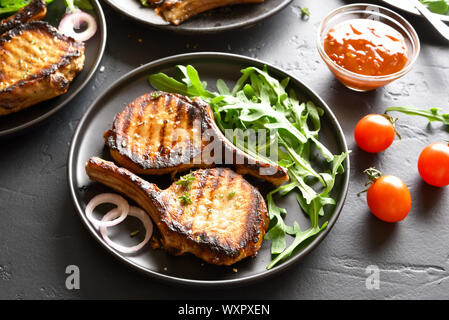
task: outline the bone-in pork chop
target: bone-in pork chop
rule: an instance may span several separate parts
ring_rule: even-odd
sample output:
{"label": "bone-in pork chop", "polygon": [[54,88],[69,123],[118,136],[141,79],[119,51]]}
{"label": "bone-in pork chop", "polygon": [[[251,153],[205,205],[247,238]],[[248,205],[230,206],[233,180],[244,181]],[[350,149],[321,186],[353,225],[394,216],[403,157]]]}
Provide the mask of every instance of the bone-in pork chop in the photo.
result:
{"label": "bone-in pork chop", "polygon": [[230,5],[254,3],[260,3],[264,0],[161,0],[151,0],[148,2],[156,7],[156,12],[169,22],[175,25],[178,25],[183,22],[200,13],[216,8]]}
{"label": "bone-in pork chop", "polygon": [[15,112],[65,93],[73,79],[82,69],[84,65],[84,44],[61,34],[53,27],[46,22],[38,21],[33,21],[15,28],[3,34],[0,38],[0,116]]}
{"label": "bone-in pork chop", "polygon": [[93,156],[86,164],[86,172],[90,178],[112,188],[133,200],[149,214],[161,233],[161,240],[163,248],[175,255],[180,255],[184,253],[191,253],[209,263],[219,265],[230,265],[240,260],[257,254],[261,246],[265,232],[269,223],[265,201],[257,189],[250,184],[241,176],[230,169],[224,168],[201,169],[191,172],[188,177],[184,177],[184,183],[175,182],[167,190],[161,190],[155,185],[146,181],[123,168],[119,168],[113,163]]}
{"label": "bone-in pork chop", "polygon": [[138,98],[130,104],[121,112],[116,115],[112,129],[105,132],[105,143],[109,147],[111,155],[116,162],[122,166],[137,174],[163,174],[181,172],[193,168],[200,168],[213,167],[219,164],[232,164],[239,174],[247,174],[267,180],[276,185],[280,185],[289,180],[287,169],[253,158],[234,146],[221,132],[215,122],[210,106],[198,98],[190,99],[181,95],[161,92],[150,94],[146,94]]}

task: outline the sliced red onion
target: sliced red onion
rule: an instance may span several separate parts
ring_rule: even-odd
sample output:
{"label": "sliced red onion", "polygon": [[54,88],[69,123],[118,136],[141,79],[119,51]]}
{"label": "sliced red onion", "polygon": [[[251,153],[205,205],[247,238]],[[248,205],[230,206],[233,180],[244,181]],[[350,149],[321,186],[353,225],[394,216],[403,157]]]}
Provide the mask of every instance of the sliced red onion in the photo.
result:
{"label": "sliced red onion", "polygon": [[[61,20],[58,28],[60,32],[67,36],[74,38],[75,40],[84,42],[91,38],[97,31],[97,24],[95,18],[89,14],[80,10],[78,10],[73,13],[69,13],[64,16]],[[75,29],[79,29],[83,22],[87,23],[87,28],[82,32],[76,32]]]}
{"label": "sliced red onion", "polygon": [[[137,207],[130,206],[129,211],[129,215],[133,216],[141,220],[145,228],[146,232],[144,240],[140,243],[134,246],[130,247],[123,246],[113,242],[108,236],[106,227],[100,227],[100,232],[102,236],[106,243],[116,250],[123,253],[132,253],[136,252],[140,249],[147,244],[151,237],[153,232],[153,225],[152,221],[145,211]],[[115,208],[106,214],[102,219],[103,222],[106,222],[116,218],[121,213],[119,208]]]}
{"label": "sliced red onion", "polygon": [[[98,195],[91,199],[87,205],[85,210],[86,216],[93,224],[96,228],[103,227],[107,227],[116,225],[123,221],[127,216],[129,212],[130,208],[129,204],[124,198],[119,195],[110,193],[104,193]],[[93,217],[93,210],[99,205],[104,203],[111,203],[116,205],[117,207],[109,212],[107,215],[112,211],[117,211],[117,219],[110,221],[102,221],[98,220]]]}

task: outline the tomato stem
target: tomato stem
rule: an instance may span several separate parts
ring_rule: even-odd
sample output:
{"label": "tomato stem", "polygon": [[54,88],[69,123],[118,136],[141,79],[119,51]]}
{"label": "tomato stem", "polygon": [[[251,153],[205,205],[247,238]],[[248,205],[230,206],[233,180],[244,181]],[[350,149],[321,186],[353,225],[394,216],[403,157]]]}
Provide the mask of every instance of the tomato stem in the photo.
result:
{"label": "tomato stem", "polygon": [[364,169],[364,173],[368,176],[369,181],[370,180],[366,185],[370,184],[374,182],[382,176],[382,175],[381,171],[377,170],[375,167],[371,167],[365,170]]}
{"label": "tomato stem", "polygon": [[400,134],[396,127],[396,123],[398,120],[398,118],[395,118],[390,115],[386,113],[382,114],[382,116],[383,116],[391,122],[393,126],[394,131],[396,135],[400,140],[402,139]]}
{"label": "tomato stem", "polygon": [[382,172],[373,167],[368,168],[363,171],[367,176],[368,178],[368,182],[364,185],[369,187],[359,193],[356,195],[358,196],[363,193],[367,192],[370,186],[377,180],[382,176]]}

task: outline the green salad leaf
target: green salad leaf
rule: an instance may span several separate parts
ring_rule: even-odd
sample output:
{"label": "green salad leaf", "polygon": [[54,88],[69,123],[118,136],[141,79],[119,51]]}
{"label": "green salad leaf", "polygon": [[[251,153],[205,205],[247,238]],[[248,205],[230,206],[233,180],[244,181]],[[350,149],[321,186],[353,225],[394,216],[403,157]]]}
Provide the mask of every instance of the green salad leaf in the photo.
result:
{"label": "green salad leaf", "polygon": [[93,7],[89,0],[75,0],[75,5],[79,8],[85,10],[93,10]]}
{"label": "green salad leaf", "polygon": [[[191,97],[199,97],[210,104],[218,127],[224,132],[239,129],[243,131],[250,129],[264,134],[266,140],[255,143],[237,136],[228,137],[236,146],[253,157],[288,168],[290,182],[268,193],[266,197],[270,224],[264,239],[271,240],[271,252],[274,258],[267,267],[268,269],[285,260],[307,240],[315,236],[327,227],[327,221],[320,223],[320,217],[324,215],[324,208],[328,205],[336,205],[331,195],[337,175],[344,171],[343,163],[347,156],[347,152],[335,155],[318,140],[321,127],[321,117],[325,112],[310,101],[300,101],[293,89],[288,89],[289,79],[278,80],[271,76],[266,68],[249,67],[241,70],[241,75],[231,90],[223,80],[219,79],[216,84],[217,92],[209,91],[205,82],[201,80],[194,66],[176,66],[181,77],[175,78],[162,73],[149,75],[149,83],[158,90],[185,95]],[[311,226],[303,230],[296,221],[292,226],[286,224],[285,219],[287,211],[276,204],[277,199],[285,196],[295,191],[297,201],[303,212],[309,217]]]}
{"label": "green salad leaf", "polygon": [[13,13],[19,10],[23,7],[29,4],[30,0],[0,0],[0,15],[6,14],[9,13]]}
{"label": "green salad leaf", "polygon": [[77,8],[85,10],[93,10],[93,8],[89,0],[65,0],[66,6],[73,12],[75,12]]}
{"label": "green salad leaf", "polygon": [[446,0],[420,0],[420,2],[428,6],[429,10],[434,13],[441,14],[448,14],[449,12],[449,2]]}
{"label": "green salad leaf", "polygon": [[441,122],[446,125],[449,125],[449,113],[441,113],[442,108],[436,108],[436,107],[428,109],[429,110],[424,109],[409,107],[390,107],[385,110],[385,114],[386,113],[394,111],[403,113],[408,115],[419,116],[426,118],[431,122],[435,121],[440,122]]}
{"label": "green salad leaf", "polygon": [[[29,4],[31,0],[0,0],[0,15],[7,14],[11,14],[18,11],[25,6]],[[93,7],[89,0],[64,0],[68,8],[73,12],[78,8],[85,10],[93,10]],[[44,0],[47,5],[53,2],[55,0]]]}
{"label": "green salad leaf", "polygon": [[149,0],[140,0],[141,4],[146,7],[149,7],[150,5]]}
{"label": "green salad leaf", "polygon": [[[10,14],[18,11],[25,6],[29,4],[31,0],[0,0],[0,15],[6,14]],[[48,4],[54,1],[55,0],[45,0],[46,4]]]}

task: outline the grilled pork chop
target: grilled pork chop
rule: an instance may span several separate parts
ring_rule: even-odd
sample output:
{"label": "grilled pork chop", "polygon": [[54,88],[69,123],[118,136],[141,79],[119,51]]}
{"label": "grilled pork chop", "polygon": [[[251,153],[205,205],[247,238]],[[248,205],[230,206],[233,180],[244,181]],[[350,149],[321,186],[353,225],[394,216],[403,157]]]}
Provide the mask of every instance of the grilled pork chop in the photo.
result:
{"label": "grilled pork chop", "polygon": [[4,115],[18,111],[45,100],[47,100],[65,93],[74,77],[81,71],[84,65],[84,44],[61,34],[46,22],[38,21],[33,21],[15,28],[3,34],[0,38],[0,115]]}
{"label": "grilled pork chop", "polygon": [[44,18],[47,12],[47,8],[43,0],[32,0],[28,5],[23,8],[13,15],[7,18],[0,21],[0,35],[12,29],[20,26],[28,22],[33,21],[40,20]]}
{"label": "grilled pork chop", "polygon": [[117,167],[114,163],[106,161],[96,157],[91,157],[86,165],[86,172],[91,179],[106,185],[127,196],[133,200],[149,214],[161,233],[161,241],[164,249],[175,255],[191,253],[209,263],[219,265],[230,265],[247,257],[256,255],[260,248],[269,222],[265,202],[259,191],[240,176],[230,169],[224,168],[200,169],[190,173],[191,183],[185,184],[173,183],[167,190],[161,190],[155,185],[144,180],[125,169]]}
{"label": "grilled pork chop", "polygon": [[105,141],[114,160],[122,166],[137,174],[163,174],[181,172],[195,167],[200,168],[213,167],[218,164],[233,164],[237,172],[241,174],[247,174],[267,180],[276,185],[280,185],[289,180],[287,169],[254,159],[234,146],[221,132],[215,123],[212,111],[209,105],[198,98],[190,99],[181,95],[161,92],[142,95],[131,103],[121,112],[116,115],[112,129],[105,132]]}
{"label": "grilled pork chop", "polygon": [[238,4],[255,3],[260,3],[264,0],[149,0],[150,4],[156,5],[156,12],[169,22],[175,25],[178,25],[183,22],[200,13],[219,7]]}

